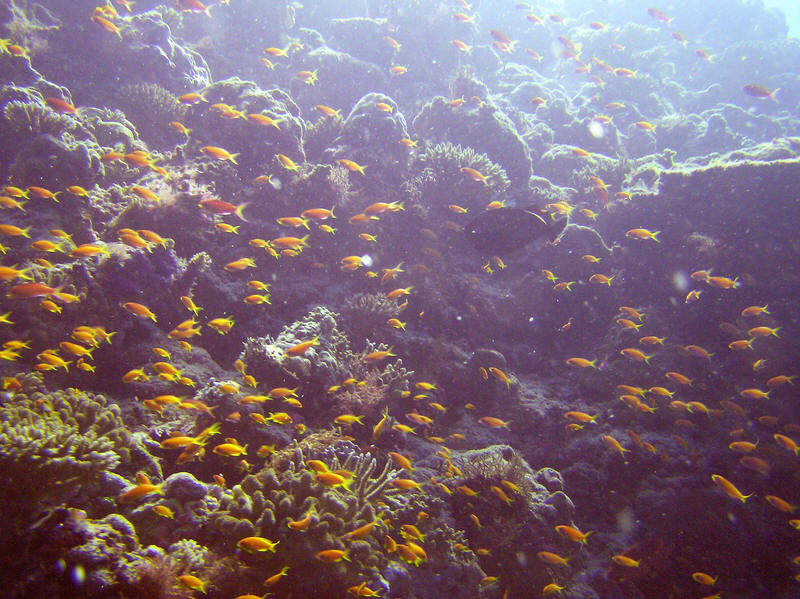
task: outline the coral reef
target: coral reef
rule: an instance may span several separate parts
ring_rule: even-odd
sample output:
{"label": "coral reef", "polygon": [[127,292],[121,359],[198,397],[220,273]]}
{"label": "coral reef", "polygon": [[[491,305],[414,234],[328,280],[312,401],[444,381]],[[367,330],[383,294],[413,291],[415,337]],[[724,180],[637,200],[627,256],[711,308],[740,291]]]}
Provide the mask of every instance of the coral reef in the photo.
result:
{"label": "coral reef", "polygon": [[74,126],[74,118],[59,113],[42,104],[15,100],[7,103],[3,108],[3,118],[8,122],[8,126],[16,133],[28,132],[34,135],[47,135],[58,137]]}
{"label": "coral reef", "polygon": [[385,294],[375,293],[358,293],[346,299],[341,309],[343,323],[348,331],[351,338],[365,338],[373,335],[378,332],[379,327],[385,328],[387,319],[398,316],[400,312],[397,303],[386,298]]}
{"label": "coral reef", "polygon": [[[38,511],[71,500],[82,494],[89,483],[99,480],[105,472],[116,468],[121,462],[120,449],[129,435],[121,418],[119,406],[109,405],[104,397],[90,395],[73,389],[47,394],[33,393],[30,398],[18,396],[12,402],[0,408],[2,450],[0,454],[3,472],[9,483],[4,485],[1,499],[5,514],[14,515],[13,529],[23,528]],[[66,489],[72,489],[72,494],[65,493]]]}
{"label": "coral reef", "polygon": [[[265,572],[277,571],[284,566],[289,566],[288,574],[277,588],[290,587],[310,597],[328,596],[334,588],[343,593],[348,587],[366,580],[370,589],[381,584],[381,571],[387,563],[376,537],[381,529],[377,526],[374,534],[348,540],[346,534],[367,524],[380,522],[380,511],[390,512],[404,504],[406,495],[387,485],[400,473],[386,464],[380,469],[374,457],[361,452],[352,444],[340,443],[318,454],[306,455],[298,448],[293,457],[281,460],[281,470],[265,469],[258,474],[249,476],[222,498],[222,511],[215,516],[208,531],[210,544],[228,546],[241,538],[258,535],[278,543],[275,554],[239,555],[248,567],[242,585],[262,584]],[[346,471],[352,474],[353,481],[351,490],[324,486],[305,468],[304,461],[314,458],[325,462],[330,471]],[[349,560],[321,564],[314,556],[328,549],[347,550]],[[290,526],[291,522],[303,522],[308,517],[310,523]],[[316,576],[309,578],[303,574],[313,570]],[[381,501],[384,508],[375,508]]]}
{"label": "coral reef", "polygon": [[[509,184],[509,180],[503,168],[493,162],[484,154],[480,154],[471,148],[444,142],[428,147],[417,158],[412,167],[412,172],[419,173],[406,182],[407,191],[413,202],[422,206],[428,211],[443,214],[447,214],[447,202],[453,197],[457,197],[459,205],[469,210],[479,211],[484,210],[491,201],[502,201]],[[471,168],[483,175],[486,179],[486,185],[472,180],[461,171],[462,168]]]}
{"label": "coral reef", "polygon": [[473,148],[476,153],[485,153],[488,159],[497,164],[508,174],[509,192],[513,197],[520,199],[527,195],[528,181],[532,173],[532,167],[527,146],[517,132],[513,122],[500,110],[488,103],[475,108],[465,101],[461,106],[452,107],[445,98],[438,96],[424,106],[421,112],[413,120],[413,129],[434,143],[447,142]]}
{"label": "coral reef", "polygon": [[117,99],[114,103],[135,126],[140,139],[153,146],[162,148],[174,143],[178,134],[170,128],[170,123],[174,121],[182,122],[186,110],[185,106],[179,103],[176,95],[160,85],[153,83],[139,83],[121,85],[117,91]]}

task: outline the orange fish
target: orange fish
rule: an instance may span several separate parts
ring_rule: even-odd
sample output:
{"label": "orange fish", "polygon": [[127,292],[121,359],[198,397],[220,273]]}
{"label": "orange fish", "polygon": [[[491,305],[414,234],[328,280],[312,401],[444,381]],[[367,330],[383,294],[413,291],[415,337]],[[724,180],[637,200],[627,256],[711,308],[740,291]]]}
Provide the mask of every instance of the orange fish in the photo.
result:
{"label": "orange fish", "polygon": [[346,159],[340,159],[336,161],[339,165],[344,167],[353,172],[359,172],[360,174],[365,175],[364,169],[367,167],[363,165],[360,165],[352,160]]}
{"label": "orange fish", "polygon": [[317,105],[313,108],[325,116],[330,117],[340,117],[340,110],[336,110],[325,105]]}
{"label": "orange fish", "polygon": [[134,302],[127,302],[122,305],[125,310],[136,316],[153,320],[153,322],[157,322],[156,315],[145,305]]}
{"label": "orange fish", "polygon": [[627,231],[626,233],[626,237],[631,238],[642,240],[651,240],[657,242],[661,242],[657,237],[660,233],[660,231],[651,231],[647,229],[641,228],[635,228]]}
{"label": "orange fish", "polygon": [[486,416],[479,419],[479,422],[488,426],[491,428],[503,428],[509,430],[509,425],[512,421],[504,421],[498,418],[493,417],[489,416]]}
{"label": "orange fish", "polygon": [[579,529],[565,525],[559,525],[555,527],[556,532],[565,538],[575,542],[579,542],[583,544],[587,543],[586,539],[594,532],[592,531],[585,533],[581,532]]}
{"label": "orange fish", "polygon": [[557,554],[551,552],[545,551],[541,551],[537,553],[537,557],[542,561],[549,564],[554,565],[567,565],[570,557],[563,557]]}
{"label": "orange fish", "polygon": [[177,6],[181,11],[186,12],[201,12],[205,14],[209,17],[211,17],[209,10],[211,6],[206,6],[199,0],[177,0]]}
{"label": "orange fish", "polygon": [[483,183],[484,185],[488,185],[488,176],[484,175],[478,171],[470,167],[462,167],[460,170],[464,175],[473,181]]}
{"label": "orange fish", "polygon": [[768,495],[764,497],[766,498],[767,502],[778,510],[782,512],[792,514],[799,506],[789,504],[788,502],[781,498],[773,495]]}
{"label": "orange fish", "polygon": [[115,33],[121,40],[122,38],[121,33],[119,28],[112,22],[106,18],[98,15],[91,16],[91,20],[100,26],[108,32]]}
{"label": "orange fish", "polygon": [[712,480],[716,486],[723,490],[729,497],[739,500],[743,503],[745,503],[747,498],[751,497],[754,494],[744,495],[742,494],[735,485],[725,478],[716,474],[712,474]]}
{"label": "orange fish", "polygon": [[57,295],[62,287],[55,288],[39,283],[24,283],[13,287],[7,291],[6,296],[13,299],[18,299],[35,298],[53,296]]}
{"label": "orange fish", "polygon": [[243,215],[243,210],[249,205],[249,201],[238,205],[235,205],[221,200],[213,199],[207,199],[202,201],[197,205],[204,210],[213,214],[222,216],[227,215],[234,214],[242,220],[247,222]]}
{"label": "orange fish", "polygon": [[62,99],[54,97],[49,97],[45,99],[46,105],[60,114],[77,114],[77,109],[73,105],[66,101]]}
{"label": "orange fish", "polygon": [[619,452],[624,459],[626,452],[630,452],[630,450],[623,447],[615,438],[610,435],[602,435],[601,440],[610,448],[615,450]]}
{"label": "orange fish", "polygon": [[764,87],[758,84],[746,84],[742,89],[746,95],[759,99],[767,99],[777,103],[777,100],[775,96],[778,90],[777,88],[771,91]]}

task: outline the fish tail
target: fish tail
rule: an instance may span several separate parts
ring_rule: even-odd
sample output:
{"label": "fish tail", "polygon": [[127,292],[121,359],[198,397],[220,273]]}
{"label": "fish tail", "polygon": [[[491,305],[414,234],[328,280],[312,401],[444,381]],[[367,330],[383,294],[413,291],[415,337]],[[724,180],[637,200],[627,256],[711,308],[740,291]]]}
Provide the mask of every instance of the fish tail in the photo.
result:
{"label": "fish tail", "polygon": [[250,222],[243,216],[243,212],[246,207],[250,205],[250,202],[245,202],[243,203],[238,205],[234,211],[235,215],[243,221],[246,222]]}

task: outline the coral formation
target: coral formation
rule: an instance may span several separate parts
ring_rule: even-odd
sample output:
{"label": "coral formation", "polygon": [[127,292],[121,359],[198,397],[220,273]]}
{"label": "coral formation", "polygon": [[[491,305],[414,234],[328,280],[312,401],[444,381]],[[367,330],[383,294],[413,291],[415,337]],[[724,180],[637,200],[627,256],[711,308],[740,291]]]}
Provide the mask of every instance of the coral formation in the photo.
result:
{"label": "coral formation", "polygon": [[[486,153],[487,159],[497,164],[508,174],[507,183],[509,192],[516,198],[522,198],[527,195],[528,181],[532,173],[532,167],[527,145],[517,132],[513,123],[505,113],[487,102],[476,108],[466,103],[456,108],[452,107],[444,97],[437,96],[423,107],[422,111],[414,118],[413,129],[434,143],[441,143],[445,142],[473,148],[476,153]],[[496,191],[501,192],[505,186],[501,185]]]}
{"label": "coral formation", "polygon": [[[277,571],[284,566],[289,566],[288,574],[281,583],[281,587],[290,587],[310,597],[328,596],[334,588],[341,592],[365,579],[371,589],[381,581],[380,570],[388,564],[375,537],[380,533],[380,511],[390,512],[405,503],[406,495],[387,485],[400,474],[386,463],[379,469],[375,457],[362,453],[352,444],[340,443],[318,454],[306,455],[298,448],[292,457],[281,461],[281,470],[265,469],[258,474],[248,476],[221,499],[223,510],[216,515],[209,533],[213,544],[230,544],[241,538],[257,535],[278,543],[275,554],[240,555],[248,567],[245,575],[252,584],[261,584],[265,572]],[[323,461],[330,471],[348,471],[353,479],[351,488],[328,487],[317,481],[304,464],[311,458]],[[347,550],[349,560],[320,564],[315,555],[329,549]],[[368,524],[377,522],[376,532],[363,538],[347,539],[346,534]],[[294,522],[301,522],[310,517],[308,525],[289,526]],[[316,571],[315,577],[307,578],[302,572]],[[381,501],[384,508],[375,508]]]}
{"label": "coral formation", "polygon": [[[483,210],[492,201],[502,201],[504,192],[508,189],[509,180],[503,168],[492,162],[485,154],[481,154],[470,148],[448,142],[443,142],[428,147],[417,158],[412,167],[412,172],[419,173],[405,183],[407,190],[413,202],[432,212],[446,213],[448,201],[453,197],[457,197],[460,205],[469,210]],[[463,173],[462,168],[471,168],[483,175],[486,179],[486,185],[472,180]]]}
{"label": "coral formation", "polygon": [[177,101],[177,96],[160,85],[153,83],[139,83],[121,85],[117,91],[117,100],[113,103],[124,112],[126,116],[135,126],[140,139],[155,147],[164,147],[175,141],[177,133],[170,128],[170,123],[174,121],[181,122],[186,111],[185,107]]}

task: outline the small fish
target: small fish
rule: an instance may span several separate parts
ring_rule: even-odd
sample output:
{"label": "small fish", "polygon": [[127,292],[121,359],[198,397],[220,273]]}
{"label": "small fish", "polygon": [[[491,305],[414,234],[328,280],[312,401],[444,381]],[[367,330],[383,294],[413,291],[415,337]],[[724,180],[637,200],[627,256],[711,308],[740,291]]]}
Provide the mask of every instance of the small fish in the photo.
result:
{"label": "small fish", "polygon": [[774,440],[782,447],[788,451],[794,452],[795,456],[800,455],[800,446],[791,438],[781,434],[777,433],[773,435]]}
{"label": "small fish", "polygon": [[219,334],[224,335],[230,332],[235,323],[233,318],[220,317],[211,320],[206,324],[211,328],[217,331]]}
{"label": "small fish", "polygon": [[548,564],[553,565],[567,565],[571,557],[563,557],[557,554],[551,552],[545,551],[541,551],[537,553],[537,557],[542,561]]}
{"label": "small fish", "polygon": [[214,146],[205,146],[200,148],[200,151],[214,159],[219,160],[226,160],[236,165],[238,165],[236,158],[240,153],[233,154],[222,148]]}
{"label": "small fish", "polygon": [[587,543],[587,539],[594,531],[590,531],[585,534],[578,529],[571,526],[563,525],[559,525],[555,527],[556,532],[563,537],[569,540],[585,544]]}
{"label": "small fish", "polygon": [[137,317],[146,318],[150,319],[154,322],[158,322],[157,321],[156,315],[146,306],[142,304],[134,302],[125,302],[122,306],[125,310]]}
{"label": "small fish", "polygon": [[325,105],[317,105],[313,108],[325,116],[330,117],[340,117],[340,110],[336,110],[332,108]]}
{"label": "small fish", "polygon": [[604,434],[601,438],[606,445],[610,448],[620,453],[620,454],[625,459],[625,453],[630,452],[630,450],[622,446],[614,437],[610,435]]}
{"label": "small fish", "polygon": [[148,483],[143,483],[135,486],[122,493],[118,498],[121,503],[131,503],[148,495],[155,494],[163,494],[163,492],[160,485],[156,485]]}
{"label": "small fish", "polygon": [[635,560],[629,557],[622,555],[616,555],[611,558],[616,564],[625,567],[640,567],[640,560]]}
{"label": "small fish", "polygon": [[365,171],[366,166],[360,165],[354,161],[347,159],[340,159],[335,162],[339,165],[344,167],[352,172],[358,172],[363,175],[365,175],[364,169]]}
{"label": "small fish", "polygon": [[172,509],[167,506],[159,504],[152,507],[152,511],[157,515],[169,519],[174,519],[175,515]]}
{"label": "small fish", "polygon": [[106,18],[102,16],[98,15],[93,15],[90,19],[108,32],[115,33],[121,40],[122,38],[121,33],[119,28],[112,22]]}
{"label": "small fish", "polygon": [[641,228],[635,228],[627,231],[625,236],[629,238],[643,240],[651,240],[657,242],[661,241],[656,237],[662,232],[658,231],[651,231],[647,229]]}
{"label": "small fish", "polygon": [[747,498],[751,497],[754,494],[744,495],[742,494],[735,485],[725,478],[717,474],[713,474],[711,478],[715,485],[721,489],[730,497],[745,503]]}
{"label": "small fish", "polygon": [[329,563],[334,563],[342,560],[349,561],[349,550],[328,549],[316,553],[315,556],[318,560]]}
{"label": "small fish", "polygon": [[276,548],[280,541],[275,542],[263,537],[252,536],[240,539],[237,543],[238,548],[248,552],[248,553],[269,552],[276,553]]}
{"label": "small fish", "polygon": [[197,205],[202,209],[213,214],[222,216],[232,214],[234,214],[242,220],[247,222],[243,215],[244,209],[249,206],[249,202],[236,205],[220,200],[214,199],[206,199],[208,200],[203,200]]}
{"label": "small fish", "polygon": [[319,345],[319,335],[310,340],[298,343],[289,348],[285,351],[285,355],[292,357],[301,356],[305,354],[311,347]]}
{"label": "small fish", "polygon": [[509,431],[509,426],[512,421],[504,421],[498,418],[489,416],[484,416],[477,421],[491,428],[503,428]]}
{"label": "small fish", "polygon": [[597,363],[597,359],[589,360],[585,358],[577,357],[573,357],[566,360],[566,362],[568,365],[580,368],[588,368],[586,367],[594,368],[598,368]]}
{"label": "small fish", "polygon": [[466,177],[473,181],[483,183],[484,185],[488,185],[488,179],[489,177],[470,167],[462,167],[460,170]]}
{"label": "small fish", "polygon": [[202,580],[195,576],[190,574],[183,574],[185,575],[178,576],[177,579],[181,584],[189,589],[199,591],[205,594],[207,582]]}
{"label": "small fish", "polygon": [[759,99],[767,99],[773,102],[777,103],[777,100],[775,96],[779,89],[777,88],[771,91],[764,87],[758,84],[746,84],[742,89],[746,95]]}

